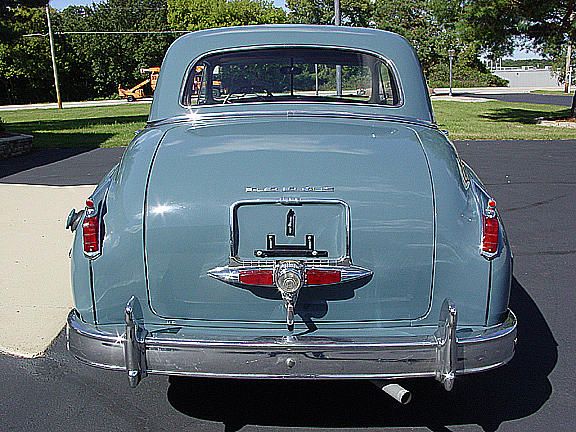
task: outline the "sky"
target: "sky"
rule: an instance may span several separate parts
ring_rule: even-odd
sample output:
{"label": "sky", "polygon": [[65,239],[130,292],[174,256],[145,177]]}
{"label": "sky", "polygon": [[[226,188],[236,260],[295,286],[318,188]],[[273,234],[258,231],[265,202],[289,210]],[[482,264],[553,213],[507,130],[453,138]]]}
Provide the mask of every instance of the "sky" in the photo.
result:
{"label": "sky", "polygon": [[[51,0],[50,3],[51,6],[57,9],[62,9],[70,5],[88,5],[94,2],[92,0]],[[518,49],[513,52],[512,58],[517,59],[540,58],[542,57],[536,52],[519,50]],[[274,4],[279,7],[283,7],[285,3],[285,0],[274,0]]]}

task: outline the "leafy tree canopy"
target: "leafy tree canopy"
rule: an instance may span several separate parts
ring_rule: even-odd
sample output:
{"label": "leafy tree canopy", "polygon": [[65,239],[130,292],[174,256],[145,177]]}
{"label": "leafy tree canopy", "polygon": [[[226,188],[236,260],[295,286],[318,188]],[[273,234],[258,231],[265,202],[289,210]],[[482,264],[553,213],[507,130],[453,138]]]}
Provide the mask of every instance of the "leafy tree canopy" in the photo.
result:
{"label": "leafy tree canopy", "polygon": [[281,23],[285,22],[285,12],[280,8],[274,7],[272,1],[260,0],[214,0],[210,1],[200,0],[168,0],[168,22],[173,29],[193,31],[217,27]]}

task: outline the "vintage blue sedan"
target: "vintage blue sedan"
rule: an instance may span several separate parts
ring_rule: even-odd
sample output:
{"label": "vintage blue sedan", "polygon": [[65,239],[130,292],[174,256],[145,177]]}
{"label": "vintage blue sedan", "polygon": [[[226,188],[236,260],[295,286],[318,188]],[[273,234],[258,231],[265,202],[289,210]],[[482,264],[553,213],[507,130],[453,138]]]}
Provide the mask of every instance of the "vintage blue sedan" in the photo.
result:
{"label": "vintage blue sedan", "polygon": [[148,374],[263,379],[372,379],[398,400],[407,403],[411,394],[399,384],[402,378],[433,377],[450,391],[456,375],[485,371],[506,364],[514,354],[517,320],[508,307],[512,270],[511,250],[493,198],[435,123],[427,89],[417,57],[408,42],[396,34],[370,29],[322,26],[278,25],[218,29],[190,33],[177,40],[166,53],[146,129],[138,133],[119,163],[101,182],[80,212],[72,211],[67,224],[75,233],[72,255],[72,278],[75,306],[67,320],[68,347],[74,356],[90,365],[127,372],[132,387]]}

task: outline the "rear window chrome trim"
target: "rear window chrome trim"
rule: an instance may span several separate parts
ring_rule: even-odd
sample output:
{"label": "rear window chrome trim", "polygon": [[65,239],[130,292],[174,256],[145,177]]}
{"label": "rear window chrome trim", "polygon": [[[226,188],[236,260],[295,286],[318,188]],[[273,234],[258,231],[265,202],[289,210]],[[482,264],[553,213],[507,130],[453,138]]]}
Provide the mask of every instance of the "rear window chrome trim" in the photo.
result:
{"label": "rear window chrome trim", "polygon": [[[421,119],[405,116],[399,116],[387,114],[381,115],[369,113],[310,110],[296,110],[287,108],[287,109],[264,111],[251,110],[241,111],[225,111],[215,110],[212,112],[197,112],[197,110],[192,111],[188,114],[184,114],[165,118],[152,121],[148,121],[146,127],[150,128],[177,123],[185,123],[190,122],[196,125],[224,118],[231,119],[253,119],[257,117],[266,117],[286,119],[289,118],[312,118],[345,119],[394,122],[425,127],[438,130],[437,124]],[[316,106],[316,103],[306,103],[312,106]],[[221,105],[211,107],[216,108],[221,107]],[[276,109],[279,106],[275,104]]]}
{"label": "rear window chrome trim", "polygon": [[[306,102],[309,103],[326,105],[374,107],[389,109],[398,109],[403,107],[405,98],[401,79],[395,64],[389,59],[385,57],[380,53],[364,49],[330,45],[302,44],[289,45],[281,44],[266,44],[213,50],[205,52],[192,60],[188,65],[181,81],[178,99],[178,105],[186,110],[195,109],[204,109],[222,106],[221,104],[213,105],[186,105],[183,103],[186,90],[186,85],[189,79],[191,72],[198,63],[205,58],[214,55],[235,52],[259,50],[285,48],[305,48],[312,49],[314,48],[340,50],[369,55],[375,57],[384,63],[389,69],[397,86],[398,96],[398,103],[394,105],[385,105],[369,103],[339,102]],[[236,105],[282,104],[287,102],[281,101],[277,102],[267,101],[265,102],[235,102]],[[290,104],[297,105],[307,103],[303,102],[291,101]]]}

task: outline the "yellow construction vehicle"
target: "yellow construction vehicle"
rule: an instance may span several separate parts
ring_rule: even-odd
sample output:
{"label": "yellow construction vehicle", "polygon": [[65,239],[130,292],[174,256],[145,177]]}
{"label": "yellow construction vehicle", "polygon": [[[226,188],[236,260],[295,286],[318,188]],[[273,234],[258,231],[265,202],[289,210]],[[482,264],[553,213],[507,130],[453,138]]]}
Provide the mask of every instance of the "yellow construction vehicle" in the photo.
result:
{"label": "yellow construction vehicle", "polygon": [[[137,101],[135,100],[141,99],[147,96],[152,96],[156,86],[160,71],[160,67],[152,67],[148,68],[141,68],[140,71],[143,74],[149,74],[149,78],[141,82],[135,86],[129,89],[124,89],[119,83],[118,88],[118,93],[121,98],[126,98],[130,102]],[[145,92],[145,88],[149,83],[151,91],[149,95]]]}

